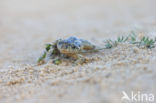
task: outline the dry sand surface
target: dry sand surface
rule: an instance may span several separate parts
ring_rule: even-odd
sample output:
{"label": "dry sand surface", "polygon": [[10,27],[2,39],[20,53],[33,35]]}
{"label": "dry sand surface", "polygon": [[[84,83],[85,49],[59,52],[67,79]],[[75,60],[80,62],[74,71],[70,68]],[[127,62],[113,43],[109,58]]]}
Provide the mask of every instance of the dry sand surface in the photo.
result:
{"label": "dry sand surface", "polygon": [[137,93],[139,91],[142,93],[151,93],[156,94],[156,48],[152,49],[140,49],[133,45],[127,44],[121,44],[114,48],[102,51],[97,53],[88,54],[85,56],[94,60],[84,65],[74,65],[71,63],[63,63],[59,65],[55,65],[50,61],[45,64],[37,66],[36,63],[37,58],[42,54],[45,42],[46,43],[52,42],[59,38],[65,38],[73,35],[92,41],[97,44],[102,44],[103,40],[110,38],[115,38],[120,35],[128,35],[130,31],[134,31],[138,34],[141,32],[152,37],[156,35],[156,0],[76,0],[78,1],[72,0],[0,0],[0,103],[121,103],[122,91],[129,93],[133,91]]}

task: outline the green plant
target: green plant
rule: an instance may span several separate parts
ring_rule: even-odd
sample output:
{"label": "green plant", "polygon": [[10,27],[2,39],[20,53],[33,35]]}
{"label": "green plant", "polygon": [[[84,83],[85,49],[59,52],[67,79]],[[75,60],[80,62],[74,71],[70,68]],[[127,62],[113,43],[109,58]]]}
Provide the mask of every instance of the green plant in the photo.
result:
{"label": "green plant", "polygon": [[148,37],[146,37],[144,36],[139,43],[139,46],[143,46],[147,48],[154,48],[154,44],[156,41],[156,40],[152,39],[151,39]]}
{"label": "green plant", "polygon": [[135,44],[139,47],[152,48],[156,47],[154,45],[156,42],[156,37],[153,39],[149,38],[148,36],[144,36],[142,39],[138,39],[135,33],[136,32],[131,32],[131,34],[127,36],[123,37],[125,36],[120,36],[116,39],[118,40],[113,40],[115,41],[111,40],[110,39],[105,41],[105,47],[108,49],[116,46],[120,43],[122,43],[127,42],[131,44]]}
{"label": "green plant", "polygon": [[47,55],[48,50],[49,51],[51,46],[53,45],[49,44],[46,44],[45,51],[44,52],[39,58],[37,62],[39,63],[43,61],[46,57]]}
{"label": "green plant", "polygon": [[120,43],[122,43],[128,41],[128,35],[127,37],[121,36],[119,36],[116,41],[115,39],[114,41],[109,39],[110,40],[106,40],[105,43],[105,47],[108,49],[116,46]]}
{"label": "green plant", "polygon": [[105,43],[105,47],[108,49],[114,47],[118,45],[118,41],[108,40],[106,40]]}
{"label": "green plant", "polygon": [[121,36],[122,37],[119,36],[116,41],[122,43],[122,42],[126,42],[128,39],[128,35],[127,37]]}
{"label": "green plant", "polygon": [[129,43],[134,44],[135,44],[137,40],[137,36],[136,36],[135,32],[131,32],[131,35],[130,33],[128,37],[129,39]]}
{"label": "green plant", "polygon": [[56,59],[52,61],[54,62],[53,63],[57,65],[61,64],[62,63],[60,59]]}

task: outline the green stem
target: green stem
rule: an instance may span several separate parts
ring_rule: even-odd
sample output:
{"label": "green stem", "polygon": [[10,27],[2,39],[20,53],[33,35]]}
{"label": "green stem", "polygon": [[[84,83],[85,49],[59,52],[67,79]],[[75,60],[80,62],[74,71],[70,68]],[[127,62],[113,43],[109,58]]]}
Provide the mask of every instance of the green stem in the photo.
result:
{"label": "green stem", "polygon": [[45,59],[47,54],[46,52],[46,50],[40,58],[39,58],[37,62],[39,63],[40,62],[44,60]]}

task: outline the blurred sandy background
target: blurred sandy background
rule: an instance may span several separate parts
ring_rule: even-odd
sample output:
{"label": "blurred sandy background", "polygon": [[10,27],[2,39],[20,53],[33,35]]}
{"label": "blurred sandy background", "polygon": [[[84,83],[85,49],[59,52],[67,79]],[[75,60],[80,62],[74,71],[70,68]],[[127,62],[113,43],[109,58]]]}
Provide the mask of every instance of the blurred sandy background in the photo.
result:
{"label": "blurred sandy background", "polygon": [[[36,66],[37,71],[32,74],[23,74],[26,66],[35,64],[37,59],[42,53],[45,43],[52,42],[59,38],[64,38],[73,35],[99,43],[108,38],[115,38],[120,35],[127,35],[132,31],[138,32],[143,32],[145,35],[156,36],[156,0],[0,0],[0,71],[0,103],[10,102],[11,103],[15,102],[30,103],[60,102],[95,103],[102,103],[120,101],[121,94],[119,95],[123,89],[150,91],[156,90],[154,86],[156,83],[155,67],[156,57],[155,50],[140,51],[138,54],[138,59],[143,56],[148,58],[149,62],[138,62],[134,65],[128,60],[129,64],[133,66],[128,68],[128,64],[122,65],[119,67],[112,67],[113,61],[114,59],[116,62],[121,61],[115,58],[124,58],[122,57],[113,57],[115,53],[123,50],[120,47],[113,51],[106,51],[106,54],[110,56],[108,58],[99,53],[102,58],[102,61],[89,64],[82,67],[88,73],[82,75],[79,67],[65,66],[56,66],[51,63],[49,69],[56,72],[51,72],[48,76],[44,76],[40,79],[37,74],[41,72],[40,69],[44,69],[48,64],[40,67]],[[19,75],[24,75],[24,82],[17,83],[17,85],[10,86],[6,85],[11,79],[15,80],[21,77],[16,75],[17,69],[20,71]],[[63,76],[56,76],[57,73],[63,73],[67,70],[74,70],[77,68],[75,72],[77,76],[81,74],[82,77],[79,81],[79,76],[74,77],[75,74],[68,75],[68,73]],[[53,86],[46,82],[48,77],[48,81],[52,82],[56,80],[59,81],[58,85]],[[145,66],[150,71],[149,75],[144,69],[134,70],[131,68],[145,68],[141,66]],[[134,56],[126,46],[125,45],[125,50],[127,49],[128,54],[122,55],[133,55],[133,56],[127,57],[133,59]],[[113,72],[114,74],[110,80],[103,78]],[[96,66],[100,66],[100,68],[108,68],[101,71],[96,70]],[[28,77],[26,76],[34,76],[30,79],[31,83],[27,83]],[[143,76],[139,77],[138,81],[134,81],[141,72]],[[85,78],[91,78],[89,82],[84,82]],[[96,75],[92,77],[93,73],[102,73]],[[63,80],[66,80],[71,83],[67,83]],[[98,83],[103,83],[99,87]],[[18,99],[23,95],[23,99]],[[59,68],[59,72],[55,71]],[[144,61],[144,58],[140,59]],[[122,84],[118,83],[122,82]]]}

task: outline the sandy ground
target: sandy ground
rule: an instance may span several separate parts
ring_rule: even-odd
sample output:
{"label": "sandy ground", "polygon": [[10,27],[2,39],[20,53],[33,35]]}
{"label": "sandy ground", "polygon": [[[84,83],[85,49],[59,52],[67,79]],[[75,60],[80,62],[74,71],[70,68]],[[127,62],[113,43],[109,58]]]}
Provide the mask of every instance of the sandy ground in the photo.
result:
{"label": "sandy ground", "polygon": [[102,51],[98,53],[89,54],[85,55],[95,60],[83,65],[74,65],[71,63],[63,63],[60,65],[55,65],[50,61],[44,65],[36,66],[36,60],[42,53],[44,48],[44,44],[54,41],[59,38],[64,38],[72,35],[92,41],[97,44],[101,44],[106,39],[111,38],[115,38],[120,35],[128,35],[130,31],[134,31],[138,34],[141,32],[152,37],[156,35],[156,0],[76,0],[78,1],[70,0],[0,0],[0,68],[0,103],[74,103],[121,103],[122,91],[129,93],[132,91],[136,92],[156,94],[156,48],[152,49],[140,49],[133,45],[127,44],[121,44],[117,47],[112,49]]}

